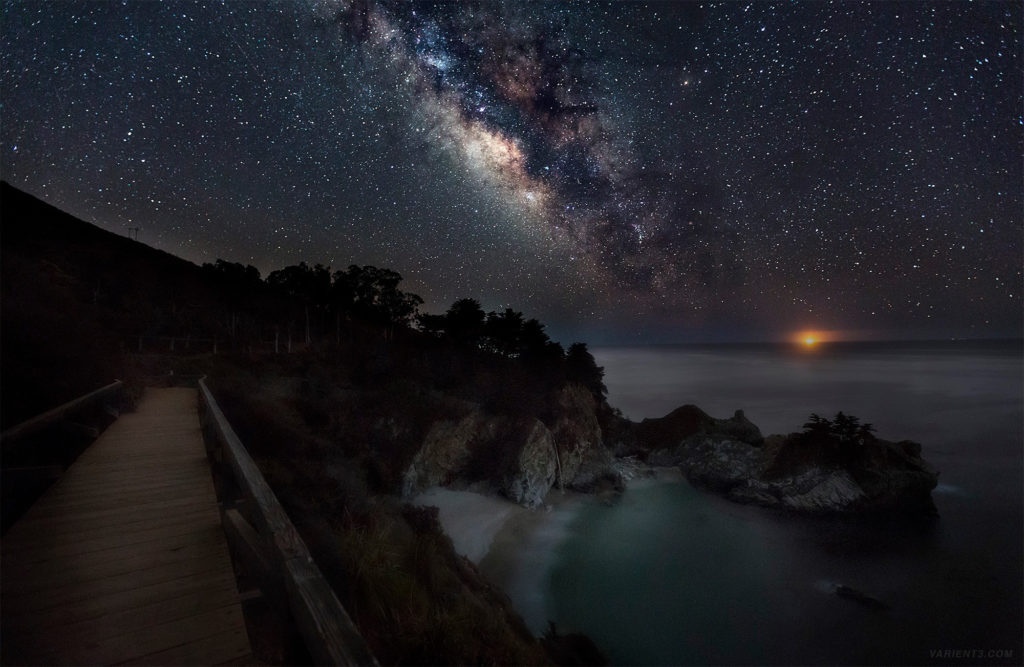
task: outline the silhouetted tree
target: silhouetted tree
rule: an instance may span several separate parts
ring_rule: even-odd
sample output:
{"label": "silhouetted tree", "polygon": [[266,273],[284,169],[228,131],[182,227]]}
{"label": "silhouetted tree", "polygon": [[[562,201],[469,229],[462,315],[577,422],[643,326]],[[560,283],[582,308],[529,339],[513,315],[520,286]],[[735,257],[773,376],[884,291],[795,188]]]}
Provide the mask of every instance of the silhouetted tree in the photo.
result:
{"label": "silhouetted tree", "polygon": [[[243,338],[253,335],[254,323],[262,309],[260,305],[260,297],[265,286],[261,280],[260,271],[255,267],[218,259],[213,264],[204,263],[201,268],[212,284],[219,285],[221,301],[217,319],[223,317],[220,329],[235,342],[240,333]],[[193,322],[188,329],[193,331],[199,322]]]}
{"label": "silhouetted tree", "polygon": [[390,328],[397,326],[407,326],[415,316],[419,306],[423,304],[423,299],[415,294],[403,292],[397,289],[382,292],[378,297],[377,311],[385,324]]}
{"label": "silhouetted tree", "polygon": [[872,423],[864,423],[859,427],[857,436],[858,442],[862,444],[867,441],[872,440],[876,437],[873,434],[875,429]]}
{"label": "silhouetted tree", "polygon": [[443,315],[437,315],[426,313],[420,313],[416,315],[415,320],[420,330],[425,333],[432,336],[439,337],[443,336],[445,332],[446,317]]}
{"label": "silhouetted tree", "polygon": [[406,326],[415,317],[418,307],[424,302],[418,295],[404,292],[398,288],[403,278],[400,274],[390,269],[383,269],[368,265],[364,266],[350,265],[346,271],[335,271],[331,288],[331,299],[337,308],[367,321],[383,325],[390,331],[396,326]]}
{"label": "silhouetted tree", "polygon": [[268,285],[282,292],[300,299],[307,304],[321,306],[329,303],[331,291],[331,276],[329,268],[317,264],[313,267],[308,266],[304,261],[298,264],[290,266],[271,272],[267,278]]}
{"label": "silhouetted tree", "polygon": [[830,440],[837,443],[847,450],[853,445],[859,445],[873,438],[874,426],[869,423],[861,424],[859,418],[840,411],[835,415],[834,420],[824,418],[815,413],[811,414],[808,421],[803,426],[805,435],[818,442],[822,442]]}
{"label": "silhouetted tree", "polygon": [[259,270],[253,266],[229,262],[218,258],[214,264],[204,263],[202,269],[217,280],[234,287],[252,289],[261,282],[261,276]]}
{"label": "silhouetted tree", "polygon": [[469,298],[463,298],[454,302],[445,315],[445,331],[453,340],[465,344],[478,344],[483,333],[486,316],[477,300]]}
{"label": "silhouetted tree", "polygon": [[305,344],[311,343],[311,316],[310,309],[314,308],[322,312],[329,306],[331,295],[331,276],[330,269],[320,264],[310,267],[304,262],[269,273],[267,283],[273,288],[291,297],[302,307],[305,323]]}
{"label": "silhouetted tree", "polygon": [[535,318],[532,318],[523,323],[522,332],[522,348],[524,351],[529,350],[540,350],[551,341],[545,331],[545,326]]}
{"label": "silhouetted tree", "polygon": [[334,272],[332,277],[331,294],[331,303],[336,310],[350,312],[353,308],[355,301],[355,287],[349,273],[345,271],[338,270]]}
{"label": "silhouetted tree", "polygon": [[523,334],[523,314],[508,308],[502,313],[492,312],[488,314],[484,328],[484,333],[492,350],[506,356],[514,356],[519,353]]}
{"label": "silhouetted tree", "polygon": [[860,427],[859,422],[859,418],[851,415],[846,415],[841,411],[836,414],[831,430],[833,434],[839,438],[840,442],[847,443],[856,441]]}
{"label": "silhouetted tree", "polygon": [[807,434],[814,437],[826,438],[831,434],[832,426],[832,421],[822,417],[813,412],[809,417],[808,422],[802,425]]}
{"label": "silhouetted tree", "polygon": [[585,386],[600,400],[606,395],[607,389],[603,382],[604,369],[598,366],[594,358],[588,350],[586,344],[578,342],[572,344],[567,351],[565,359],[567,379],[580,382]]}

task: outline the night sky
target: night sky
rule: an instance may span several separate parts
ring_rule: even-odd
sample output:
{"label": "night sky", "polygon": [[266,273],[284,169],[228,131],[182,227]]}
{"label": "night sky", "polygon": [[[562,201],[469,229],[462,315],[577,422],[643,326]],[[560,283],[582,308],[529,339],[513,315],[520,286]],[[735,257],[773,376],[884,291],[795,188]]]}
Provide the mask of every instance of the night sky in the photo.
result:
{"label": "night sky", "polygon": [[16,186],[118,234],[140,226],[139,240],[200,263],[220,258],[269,270],[304,261],[344,268],[353,263],[395,268],[431,312],[441,312],[458,297],[475,296],[487,310],[510,306],[542,320],[555,338],[596,343],[776,339],[807,328],[840,338],[989,337],[1022,334],[1022,231],[1021,2],[723,3],[331,2],[4,2],[2,31],[2,177]]}

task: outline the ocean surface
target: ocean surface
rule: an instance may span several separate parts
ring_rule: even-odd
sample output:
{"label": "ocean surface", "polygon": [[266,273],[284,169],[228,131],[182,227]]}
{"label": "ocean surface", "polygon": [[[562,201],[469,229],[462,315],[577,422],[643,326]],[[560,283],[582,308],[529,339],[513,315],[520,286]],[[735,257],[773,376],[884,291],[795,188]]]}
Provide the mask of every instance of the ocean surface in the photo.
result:
{"label": "ocean surface", "polygon": [[[934,496],[941,518],[913,525],[864,523],[787,516],[729,502],[676,481],[646,481],[633,485],[616,505],[585,502],[556,522],[557,535],[542,537],[537,550],[550,549],[532,595],[524,588],[510,590],[532,627],[553,619],[560,630],[584,631],[618,664],[1022,664],[1024,521],[1022,514],[1022,454],[1024,450],[1024,363],[1021,342],[951,343],[835,344],[799,349],[785,345],[689,346],[593,349],[596,360],[604,367],[610,402],[633,420],[661,416],[680,405],[693,402],[715,417],[729,417],[739,408],[767,434],[797,431],[812,411],[828,417],[840,410],[874,424],[880,437],[921,441],[924,457],[942,472]],[[888,603],[889,610],[874,610],[833,594],[840,582]]]}

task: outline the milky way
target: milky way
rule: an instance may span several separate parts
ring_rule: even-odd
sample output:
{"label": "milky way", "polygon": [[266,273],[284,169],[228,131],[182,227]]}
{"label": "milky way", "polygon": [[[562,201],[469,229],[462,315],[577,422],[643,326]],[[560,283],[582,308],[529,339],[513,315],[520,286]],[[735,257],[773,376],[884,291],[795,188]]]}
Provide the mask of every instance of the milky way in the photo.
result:
{"label": "milky way", "polygon": [[548,323],[554,335],[602,342],[774,338],[805,327],[870,338],[1021,335],[1022,122],[1019,3],[637,3],[319,1],[274,3],[8,3],[3,6],[3,178],[113,232],[141,225],[140,239],[199,262],[221,257],[270,269],[304,260],[328,264],[373,263],[398,269],[434,312],[462,296],[476,296],[488,309],[511,305]]}
{"label": "milky way", "polygon": [[[568,35],[574,9],[566,4],[541,13],[519,4],[473,3],[432,5],[324,3],[319,11],[341,10],[333,17],[381,55],[385,53],[413,90],[430,139],[454,153],[502,194],[513,218],[544,234],[553,251],[578,264],[583,275],[645,302],[664,303],[672,291],[687,290],[687,306],[699,308],[713,291],[716,275],[733,251],[728,230],[694,227],[694,218],[716,206],[713,190],[691,167],[682,172],[658,159],[638,154],[633,147],[632,132],[615,127],[624,102],[601,90],[595,81],[608,73],[586,67],[587,54],[574,46]],[[714,234],[713,242],[695,243],[697,234]],[[741,268],[734,262],[728,262],[733,274]]]}

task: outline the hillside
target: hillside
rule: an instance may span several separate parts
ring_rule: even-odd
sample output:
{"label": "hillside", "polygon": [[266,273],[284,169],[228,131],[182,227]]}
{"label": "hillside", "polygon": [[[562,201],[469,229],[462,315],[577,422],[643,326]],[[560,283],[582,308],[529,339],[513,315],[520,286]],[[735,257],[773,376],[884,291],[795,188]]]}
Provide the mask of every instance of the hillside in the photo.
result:
{"label": "hillside", "polygon": [[0,304],[0,337],[3,357],[2,392],[2,423],[5,427],[118,378],[126,378],[131,371],[122,352],[138,346],[138,336],[209,335],[214,314],[223,300],[223,290],[211,284],[200,267],[172,255],[86,223],[4,183],[0,187],[0,282],[2,289]]}
{"label": "hillside", "polygon": [[400,290],[402,276],[391,270],[354,264],[343,270],[302,263],[274,271],[264,281],[255,268],[222,261],[199,266],[86,224],[4,184],[3,189],[2,315],[4,424],[10,424],[120,377],[136,389],[154,381],[153,375],[206,375],[223,409],[309,545],[317,561],[381,663],[535,663],[601,659],[587,639],[577,635],[533,639],[505,597],[454,551],[433,510],[412,508],[406,501],[434,485],[496,495],[536,508],[553,487],[592,492],[621,491],[624,480],[616,453],[682,469],[692,483],[737,501],[808,514],[931,514],[936,476],[913,443],[889,443],[871,435],[869,425],[847,434],[857,420],[839,413],[836,429],[766,439],[740,412],[730,420],[718,420],[689,405],[658,419],[630,423],[606,403],[602,371],[583,343],[564,347],[548,337],[543,324],[514,310],[487,312],[472,298],[459,299],[443,314],[419,314],[420,297]]}
{"label": "hillside", "polygon": [[[457,555],[438,524],[436,511],[406,506],[403,494],[434,483],[476,485],[532,506],[555,484],[593,484],[609,471],[611,456],[602,443],[597,417],[604,408],[599,371],[582,345],[565,352],[543,334],[543,325],[513,312],[486,315],[468,298],[454,316],[428,316],[424,332],[410,328],[418,297],[399,291],[400,276],[383,268],[353,266],[333,274],[326,267],[298,265],[272,273],[264,282],[253,268],[222,262],[201,267],[83,222],[5,184],[2,189],[3,383],[5,424],[11,424],[119,377],[137,388],[165,373],[208,375],[225,411],[302,533],[316,559],[382,663],[545,663],[553,660],[600,659],[585,638],[561,635],[540,641],[530,635],[502,592],[487,583],[472,564]],[[444,436],[453,428],[462,434],[451,449]],[[266,655],[268,662],[288,661],[288,656]]]}

